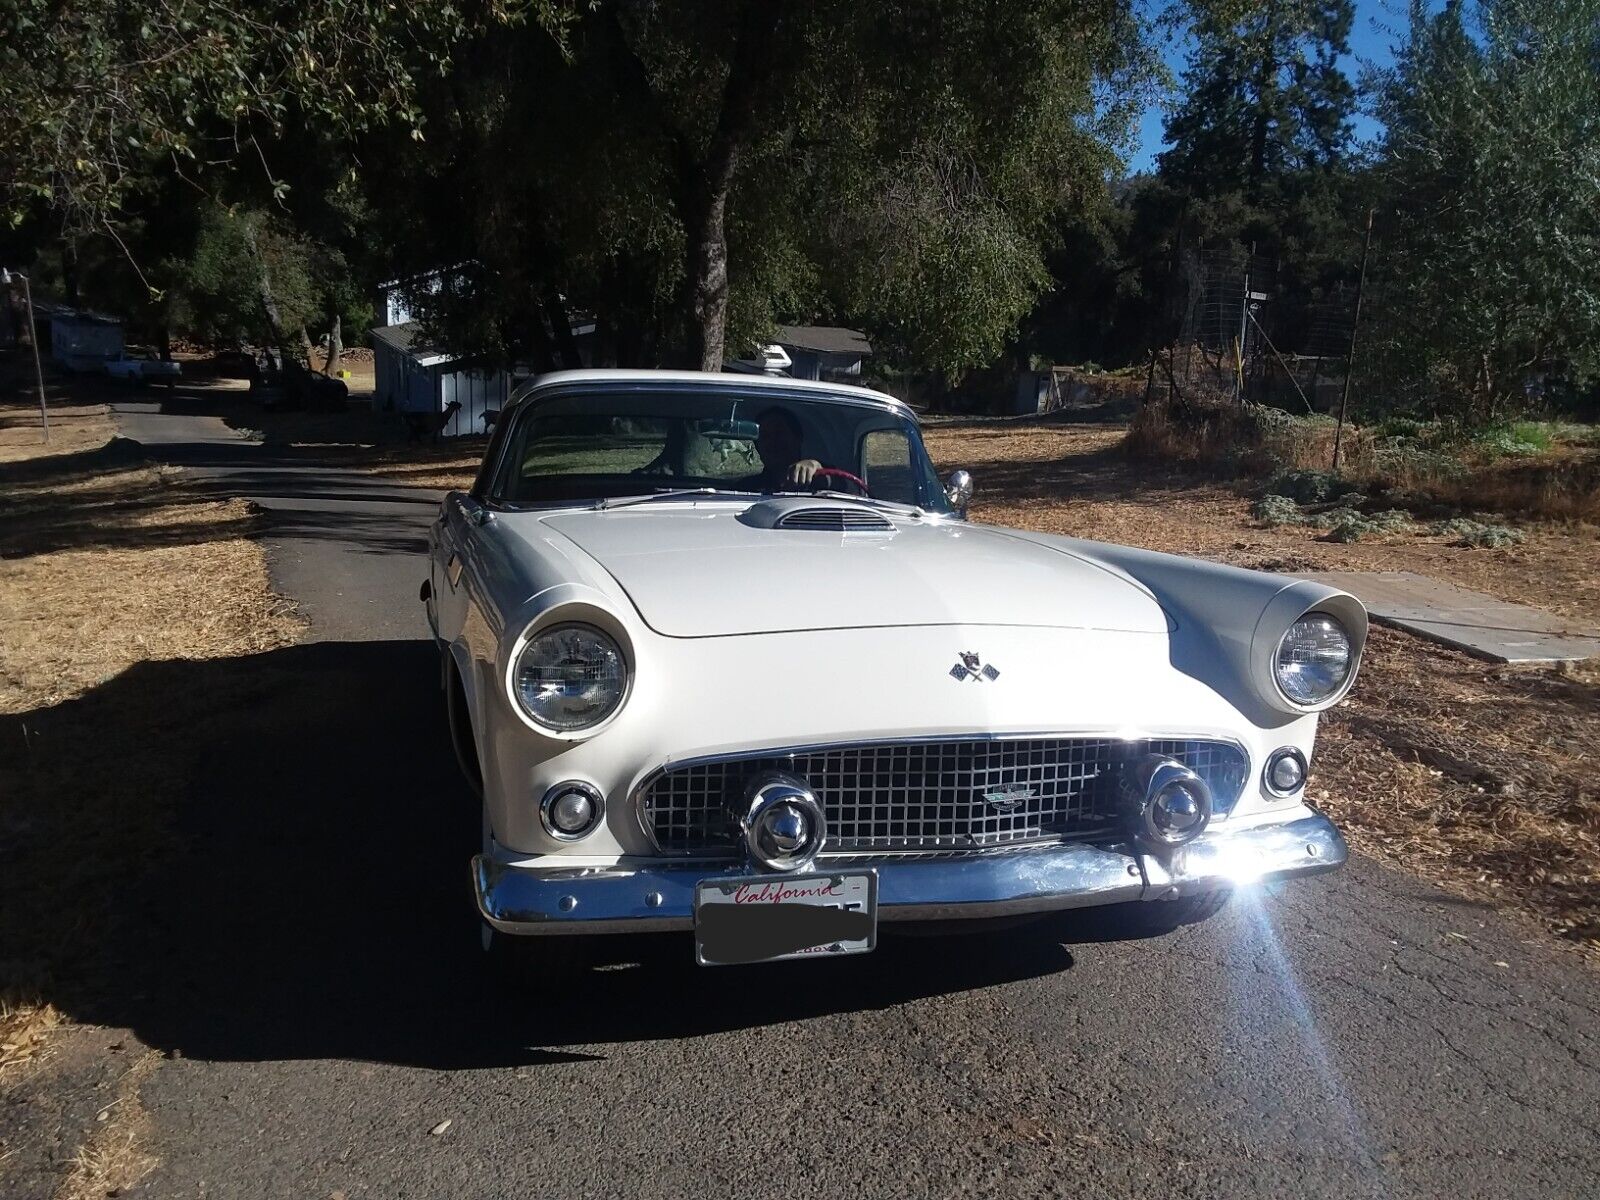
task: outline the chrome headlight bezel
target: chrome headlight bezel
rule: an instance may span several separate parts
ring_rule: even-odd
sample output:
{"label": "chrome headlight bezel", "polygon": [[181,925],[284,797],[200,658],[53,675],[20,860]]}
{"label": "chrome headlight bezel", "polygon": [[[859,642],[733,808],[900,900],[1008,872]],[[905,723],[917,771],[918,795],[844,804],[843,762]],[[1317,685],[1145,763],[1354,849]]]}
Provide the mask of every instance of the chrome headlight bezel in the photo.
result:
{"label": "chrome headlight bezel", "polygon": [[[512,709],[524,723],[544,736],[565,740],[587,739],[609,726],[625,708],[632,690],[634,672],[630,646],[619,630],[590,618],[590,613],[584,612],[555,619],[543,619],[526,628],[511,649],[506,667],[504,684]],[[621,677],[614,697],[603,713],[595,719],[580,725],[563,725],[551,723],[525,703],[519,683],[524,657],[540,639],[575,629],[598,639],[614,652],[620,667]]]}
{"label": "chrome headlight bezel", "polygon": [[[1356,676],[1361,650],[1360,644],[1345,623],[1332,613],[1321,609],[1312,609],[1303,613],[1289,624],[1275,646],[1270,661],[1270,671],[1273,684],[1280,698],[1295,710],[1305,712],[1321,710],[1334,704],[1347,693]],[[1345,664],[1343,672],[1332,688],[1311,698],[1304,698],[1293,695],[1284,683],[1282,660],[1285,646],[1301,627],[1312,622],[1327,622],[1345,643]]]}

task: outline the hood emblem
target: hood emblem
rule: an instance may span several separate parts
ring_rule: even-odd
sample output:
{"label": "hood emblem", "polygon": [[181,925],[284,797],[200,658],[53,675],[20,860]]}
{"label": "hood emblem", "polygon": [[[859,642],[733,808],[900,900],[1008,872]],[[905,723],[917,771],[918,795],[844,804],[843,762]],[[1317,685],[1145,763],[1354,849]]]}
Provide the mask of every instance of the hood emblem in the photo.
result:
{"label": "hood emblem", "polygon": [[995,681],[1001,673],[991,665],[983,664],[979,655],[974,652],[961,652],[959,660],[950,670],[949,674],[959,682],[970,678],[980,682],[985,680]]}

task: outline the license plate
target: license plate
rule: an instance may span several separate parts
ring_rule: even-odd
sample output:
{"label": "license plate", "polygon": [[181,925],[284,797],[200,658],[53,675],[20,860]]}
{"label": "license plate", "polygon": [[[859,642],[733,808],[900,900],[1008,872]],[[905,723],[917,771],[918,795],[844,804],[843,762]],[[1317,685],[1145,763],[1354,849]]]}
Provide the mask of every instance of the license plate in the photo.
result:
{"label": "license plate", "polygon": [[818,873],[788,877],[768,876],[705,880],[697,884],[695,902],[696,954],[701,965],[728,965],[870,952],[876,945],[877,874],[872,872]]}

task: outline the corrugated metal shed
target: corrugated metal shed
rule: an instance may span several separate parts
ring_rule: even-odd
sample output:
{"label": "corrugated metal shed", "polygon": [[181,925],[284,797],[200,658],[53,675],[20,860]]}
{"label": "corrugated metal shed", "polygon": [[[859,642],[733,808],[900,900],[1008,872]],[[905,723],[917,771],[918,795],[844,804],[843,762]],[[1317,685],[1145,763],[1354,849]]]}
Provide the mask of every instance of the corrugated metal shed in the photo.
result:
{"label": "corrugated metal shed", "polygon": [[485,412],[501,410],[509,396],[512,380],[505,372],[480,370],[465,359],[448,354],[425,338],[419,322],[372,328],[375,378],[375,406],[382,411],[441,413],[453,402],[461,405],[440,435],[448,437],[485,433]]}

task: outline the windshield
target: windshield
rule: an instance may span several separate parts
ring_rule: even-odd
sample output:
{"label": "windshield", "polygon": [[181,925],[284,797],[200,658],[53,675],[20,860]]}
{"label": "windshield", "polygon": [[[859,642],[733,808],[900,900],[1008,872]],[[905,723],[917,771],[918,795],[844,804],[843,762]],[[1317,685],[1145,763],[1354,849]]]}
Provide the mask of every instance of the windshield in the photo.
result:
{"label": "windshield", "polygon": [[871,405],[793,393],[744,394],[718,389],[647,392],[608,390],[562,392],[518,407],[499,451],[491,448],[490,500],[514,504],[592,500],[696,489],[771,494],[826,490],[945,512],[948,506],[913,421],[898,412]]}

